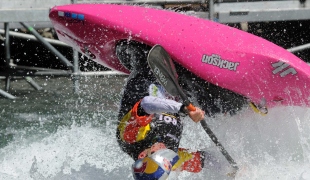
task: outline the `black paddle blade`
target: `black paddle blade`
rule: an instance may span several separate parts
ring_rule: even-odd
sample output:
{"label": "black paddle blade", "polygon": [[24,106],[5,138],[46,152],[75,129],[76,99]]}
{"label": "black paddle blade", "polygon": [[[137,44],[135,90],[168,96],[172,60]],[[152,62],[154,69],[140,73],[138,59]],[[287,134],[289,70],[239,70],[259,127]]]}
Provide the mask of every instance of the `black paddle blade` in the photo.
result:
{"label": "black paddle blade", "polygon": [[153,72],[157,79],[160,83],[166,90],[166,91],[175,96],[180,95],[180,93],[179,89],[180,89],[177,79],[177,75],[174,64],[173,63],[169,55],[162,46],[158,45],[155,45],[150,51],[147,58],[148,63]]}

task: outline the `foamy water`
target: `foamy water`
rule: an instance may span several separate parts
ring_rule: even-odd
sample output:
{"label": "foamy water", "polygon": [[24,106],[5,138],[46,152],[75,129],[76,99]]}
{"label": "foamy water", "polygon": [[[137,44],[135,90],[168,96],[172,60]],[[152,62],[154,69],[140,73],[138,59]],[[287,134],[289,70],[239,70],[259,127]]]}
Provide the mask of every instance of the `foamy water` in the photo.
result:
{"label": "foamy water", "polygon": [[[104,126],[99,127],[86,123],[82,125],[73,124],[69,127],[63,127],[43,137],[39,134],[35,134],[26,138],[16,139],[0,150],[0,179],[16,180],[39,179],[132,179],[130,166],[134,162],[127,155],[120,151],[115,138],[114,132],[116,125],[108,120]],[[258,179],[271,180],[278,179],[297,180],[310,179],[310,109],[298,107],[280,107],[269,110],[267,117],[255,114],[249,109],[240,114],[232,117],[221,116],[208,120],[209,125],[226,149],[238,164],[240,169],[234,178],[238,180]],[[199,124],[186,121],[181,146],[193,150],[197,149],[210,151],[224,166],[228,164],[208,137]],[[195,174],[184,172],[172,172],[169,179],[232,179],[211,169],[204,169],[201,173]]]}

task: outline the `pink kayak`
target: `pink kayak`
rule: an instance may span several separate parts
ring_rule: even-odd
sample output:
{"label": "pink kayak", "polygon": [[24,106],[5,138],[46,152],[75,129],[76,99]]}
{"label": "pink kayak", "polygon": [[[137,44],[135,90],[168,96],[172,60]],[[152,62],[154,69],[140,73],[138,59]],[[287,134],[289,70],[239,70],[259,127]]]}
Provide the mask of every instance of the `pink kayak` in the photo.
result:
{"label": "pink kayak", "polygon": [[207,20],[170,11],[138,6],[103,4],[73,4],[51,8],[50,18],[60,40],[70,45],[81,52],[88,54],[95,61],[105,66],[118,71],[130,73],[121,63],[115,55],[115,45],[120,41],[124,40],[141,42],[150,46],[159,44],[165,48],[173,60],[204,80],[244,96],[256,103],[260,103],[263,98],[269,107],[280,106],[310,106],[310,66],[296,56],[282,48],[264,39],[231,27]]}

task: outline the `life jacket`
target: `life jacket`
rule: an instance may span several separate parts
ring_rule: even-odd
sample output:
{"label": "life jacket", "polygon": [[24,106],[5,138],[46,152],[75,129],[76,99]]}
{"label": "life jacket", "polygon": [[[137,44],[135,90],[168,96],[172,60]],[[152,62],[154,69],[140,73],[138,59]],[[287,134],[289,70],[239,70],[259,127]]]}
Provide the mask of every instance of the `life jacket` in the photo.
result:
{"label": "life jacket", "polygon": [[141,140],[145,138],[146,134],[150,131],[150,124],[149,124],[152,120],[154,115],[150,115],[140,116],[137,114],[138,110],[138,107],[141,101],[140,99],[134,106],[124,117],[120,122],[118,128],[120,132],[120,136],[122,140],[128,143],[133,143]]}
{"label": "life jacket", "polygon": [[138,107],[141,101],[138,101],[133,107],[122,119],[119,124],[117,128],[118,137],[119,137],[118,141],[121,147],[124,151],[130,155],[135,159],[137,158],[140,152],[149,147],[156,142],[163,142],[167,148],[171,149],[177,152],[181,135],[183,129],[183,125],[181,121],[178,116],[172,114],[164,113],[151,115],[141,116],[137,114]]}

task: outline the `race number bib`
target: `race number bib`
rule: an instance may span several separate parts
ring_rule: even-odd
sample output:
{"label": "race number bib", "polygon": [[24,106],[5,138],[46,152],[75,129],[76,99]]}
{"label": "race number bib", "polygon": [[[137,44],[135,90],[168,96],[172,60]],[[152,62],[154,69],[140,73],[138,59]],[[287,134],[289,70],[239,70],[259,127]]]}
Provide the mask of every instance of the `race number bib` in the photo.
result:
{"label": "race number bib", "polygon": [[170,123],[174,125],[177,125],[177,120],[174,116],[162,114],[159,116],[159,120],[163,121],[168,124],[170,124]]}

